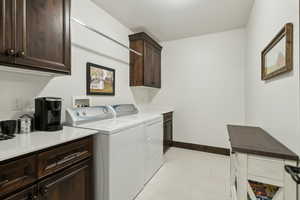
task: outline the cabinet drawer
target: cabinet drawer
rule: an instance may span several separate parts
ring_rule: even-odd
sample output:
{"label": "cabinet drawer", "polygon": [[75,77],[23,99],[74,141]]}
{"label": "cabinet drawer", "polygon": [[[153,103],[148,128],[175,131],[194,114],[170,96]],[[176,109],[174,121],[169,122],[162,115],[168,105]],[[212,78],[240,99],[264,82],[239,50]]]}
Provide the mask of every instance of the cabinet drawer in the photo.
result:
{"label": "cabinet drawer", "polygon": [[35,155],[30,157],[11,162],[7,164],[1,165],[0,166],[0,196],[2,196],[19,189],[22,188],[27,185],[33,183],[36,179],[36,159]]}
{"label": "cabinet drawer", "polygon": [[284,180],[284,164],[283,160],[277,160],[260,157],[255,157],[249,156],[248,159],[248,173],[252,175],[262,177],[279,180]]}
{"label": "cabinet drawer", "polygon": [[41,153],[38,156],[38,178],[43,177],[49,175],[67,167],[77,162],[85,159],[92,156],[92,142],[91,138],[88,138],[83,140],[69,144],[64,145],[52,150]]}
{"label": "cabinet drawer", "polygon": [[173,112],[171,112],[163,114],[164,120],[165,121],[167,121],[172,120],[173,116]]}

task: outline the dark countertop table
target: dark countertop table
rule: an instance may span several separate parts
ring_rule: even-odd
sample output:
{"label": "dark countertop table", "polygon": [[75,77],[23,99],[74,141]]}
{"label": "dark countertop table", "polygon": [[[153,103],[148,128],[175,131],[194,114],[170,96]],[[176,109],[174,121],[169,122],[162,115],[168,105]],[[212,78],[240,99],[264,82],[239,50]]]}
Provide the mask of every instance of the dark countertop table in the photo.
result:
{"label": "dark countertop table", "polygon": [[276,158],[288,160],[298,161],[299,159],[298,155],[297,155],[273,137],[260,127],[239,126],[233,125],[228,125],[227,127],[229,135],[231,145],[232,149],[232,152],[251,154],[263,156]]}

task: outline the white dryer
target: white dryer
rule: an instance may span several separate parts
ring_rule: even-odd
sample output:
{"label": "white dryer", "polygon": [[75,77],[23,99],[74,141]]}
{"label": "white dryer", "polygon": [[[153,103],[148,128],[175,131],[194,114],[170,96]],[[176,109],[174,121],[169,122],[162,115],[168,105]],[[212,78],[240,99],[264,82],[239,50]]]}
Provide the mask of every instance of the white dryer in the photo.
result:
{"label": "white dryer", "polygon": [[67,109],[66,118],[67,116],[67,124],[77,127],[96,130],[100,133],[95,136],[94,178],[95,184],[95,199],[100,200],[133,200],[143,188],[145,184],[162,165],[163,161],[162,157],[163,139],[163,120],[161,115],[140,115],[134,105],[123,105],[107,106],[102,106],[83,108]]}

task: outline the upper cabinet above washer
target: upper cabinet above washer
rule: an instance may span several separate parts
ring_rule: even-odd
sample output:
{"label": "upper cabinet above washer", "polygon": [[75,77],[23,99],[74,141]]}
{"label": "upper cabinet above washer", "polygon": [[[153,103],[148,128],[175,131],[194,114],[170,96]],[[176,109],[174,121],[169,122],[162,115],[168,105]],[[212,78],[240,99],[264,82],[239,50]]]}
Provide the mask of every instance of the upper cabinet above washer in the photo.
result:
{"label": "upper cabinet above washer", "polygon": [[4,65],[14,67],[34,70],[45,71],[56,73],[67,74],[71,73],[71,61],[70,22],[70,0],[32,0],[28,1],[24,0],[0,0],[0,65]]}
{"label": "upper cabinet above washer", "polygon": [[130,52],[130,86],[144,86],[156,88],[161,88],[161,57],[162,47],[154,40],[150,36],[143,32],[135,34],[129,36],[130,44],[130,48],[131,48],[143,54],[140,56],[134,53]]}

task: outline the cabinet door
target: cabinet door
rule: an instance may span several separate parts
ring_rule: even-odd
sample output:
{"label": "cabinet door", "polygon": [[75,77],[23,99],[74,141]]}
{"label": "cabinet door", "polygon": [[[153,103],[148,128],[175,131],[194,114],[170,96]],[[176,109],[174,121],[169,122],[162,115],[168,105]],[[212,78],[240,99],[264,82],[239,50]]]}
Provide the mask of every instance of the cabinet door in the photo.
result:
{"label": "cabinet door", "polygon": [[86,161],[63,172],[59,174],[47,179],[39,184],[38,188],[39,190],[39,200],[92,200],[91,181],[91,168],[90,161]]}
{"label": "cabinet door", "polygon": [[157,88],[161,88],[161,51],[157,49],[152,45],[146,42],[145,41],[144,60],[144,82],[145,86],[153,87]]}
{"label": "cabinet door", "polygon": [[16,43],[17,45],[16,50],[17,52],[15,62],[16,64],[30,67],[34,69],[55,71],[65,73],[70,73],[70,0],[17,0],[17,11],[16,15],[17,19]]}
{"label": "cabinet door", "polygon": [[154,50],[153,49],[152,45],[146,42],[144,44],[144,85],[147,86],[152,87],[154,84],[154,78],[153,55]]}
{"label": "cabinet door", "polygon": [[152,122],[147,124],[145,129],[146,141],[146,154],[145,159],[146,157],[145,164],[145,182],[149,181],[155,174],[158,169],[160,168],[163,163],[163,125],[161,121],[155,121],[157,122]]}
{"label": "cabinet door", "polygon": [[[143,56],[136,55],[135,53],[131,52],[130,53],[130,86],[143,86],[144,84],[144,61]],[[145,41],[141,40],[130,41],[130,48],[142,53],[144,52],[144,42]]]}
{"label": "cabinet door", "polygon": [[14,12],[15,14],[14,6],[16,2],[15,0],[0,0],[0,62],[5,64],[14,62],[13,61],[14,57],[7,54],[9,54],[14,55],[15,45],[13,38],[13,34],[15,26],[14,19]]}
{"label": "cabinet door", "polygon": [[37,198],[36,193],[36,189],[35,187],[31,187],[18,193],[12,195],[4,199],[5,200],[36,200]]}
{"label": "cabinet door", "polygon": [[154,82],[153,87],[160,88],[161,88],[161,51],[156,49],[154,49],[153,54],[153,58],[152,56],[153,62],[152,60],[153,64],[153,78]]}
{"label": "cabinet door", "polygon": [[172,146],[173,136],[173,125],[172,120],[170,120],[164,123],[164,152],[165,154],[167,150]]}

